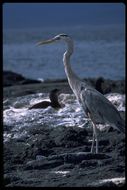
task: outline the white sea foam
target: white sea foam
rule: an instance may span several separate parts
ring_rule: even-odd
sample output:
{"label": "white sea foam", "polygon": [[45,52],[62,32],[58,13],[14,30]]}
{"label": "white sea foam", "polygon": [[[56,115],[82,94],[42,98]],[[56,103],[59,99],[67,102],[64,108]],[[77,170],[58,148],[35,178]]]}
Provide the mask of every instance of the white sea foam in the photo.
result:
{"label": "white sea foam", "polygon": [[[44,100],[49,100],[48,96],[50,95],[47,93],[36,93],[38,94],[30,95],[23,96],[21,97],[13,98],[8,101],[8,105],[7,106],[7,102],[5,102],[3,114],[3,121],[5,126],[11,126],[11,130],[14,132],[13,138],[20,138],[23,136],[27,136],[27,128],[34,126],[41,125],[53,127],[64,126],[84,126],[85,128],[85,123],[87,123],[89,118],[85,118],[84,112],[73,94],[63,94],[59,95],[59,101],[66,106],[58,110],[56,110],[50,106],[45,109],[34,109],[28,110],[29,106]],[[124,110],[125,110],[125,95],[123,95],[115,93],[107,94],[107,98],[116,106],[119,111]],[[4,136],[5,140],[12,138],[12,137],[9,133],[12,133],[9,130],[4,133]]]}

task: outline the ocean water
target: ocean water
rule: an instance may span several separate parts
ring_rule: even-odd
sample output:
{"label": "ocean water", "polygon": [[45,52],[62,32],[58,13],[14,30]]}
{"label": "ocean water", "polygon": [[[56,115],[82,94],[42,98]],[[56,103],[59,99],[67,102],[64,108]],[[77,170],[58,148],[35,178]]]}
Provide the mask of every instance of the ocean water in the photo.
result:
{"label": "ocean water", "polygon": [[66,45],[62,42],[58,42],[54,44],[42,46],[36,46],[36,43],[41,40],[50,38],[60,33],[65,33],[71,36],[74,40],[74,46],[75,44],[74,52],[71,59],[71,63],[72,67],[76,74],[82,78],[89,77],[97,77],[102,76],[106,78],[117,80],[125,78],[125,30],[123,25],[89,26],[84,26],[57,27],[50,27],[27,29],[9,29],[3,30],[3,70],[10,70],[22,74],[23,76],[35,79],[47,80],[48,79],[65,79],[66,77],[64,70],[63,61],[63,54],[66,49]]}

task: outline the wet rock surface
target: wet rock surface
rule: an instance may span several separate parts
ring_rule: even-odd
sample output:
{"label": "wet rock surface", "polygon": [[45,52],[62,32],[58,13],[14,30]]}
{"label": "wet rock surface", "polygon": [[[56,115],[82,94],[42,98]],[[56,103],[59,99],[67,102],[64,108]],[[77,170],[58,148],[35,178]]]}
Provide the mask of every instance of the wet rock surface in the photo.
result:
{"label": "wet rock surface", "polygon": [[[3,126],[4,132],[11,133],[9,140],[4,142],[3,147],[4,175],[3,185],[7,187],[120,187],[125,185],[125,136],[112,128],[106,131],[100,131],[99,136],[99,154],[91,153],[90,152],[92,136],[92,127],[90,128],[69,127],[61,126],[52,128],[43,124],[37,124],[36,126],[28,127],[27,131],[29,135],[17,139],[13,138],[14,134],[13,130],[14,126]],[[4,101],[10,101],[10,98],[40,92],[49,92],[55,88],[61,89],[62,85],[62,93],[72,93],[66,80],[62,81],[49,81],[39,84],[24,84],[19,80],[24,80],[20,75],[15,84],[18,86],[14,86],[10,79],[4,83]],[[103,87],[104,90],[110,87],[111,92],[125,93],[125,81],[123,80],[119,81],[105,80]],[[83,79],[94,86],[96,83],[96,79]],[[125,111],[121,114],[125,117]],[[18,79],[20,82],[17,83]]]}
{"label": "wet rock surface", "polygon": [[26,78],[20,74],[10,71],[3,71],[3,85],[6,86],[20,85],[27,84],[36,83],[40,83],[40,81]]}
{"label": "wet rock surface", "polygon": [[[114,130],[107,132],[99,132],[99,154],[90,153],[91,142],[92,136],[92,129],[87,130],[87,129],[76,127],[64,127],[49,128],[41,125],[35,128],[29,130],[30,136],[25,139],[21,141],[14,139],[10,139],[10,141],[4,143],[4,185],[7,187],[19,186],[42,187],[71,187],[108,186],[112,187],[117,186],[123,186],[125,182],[124,178],[125,176],[125,137],[120,133]],[[119,179],[117,181],[113,181],[117,178]]]}

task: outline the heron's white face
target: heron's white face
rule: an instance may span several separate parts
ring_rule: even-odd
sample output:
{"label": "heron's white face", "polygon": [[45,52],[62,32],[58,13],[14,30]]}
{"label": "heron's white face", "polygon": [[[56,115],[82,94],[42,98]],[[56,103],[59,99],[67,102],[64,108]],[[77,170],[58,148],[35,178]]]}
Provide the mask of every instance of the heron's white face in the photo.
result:
{"label": "heron's white face", "polygon": [[69,35],[64,34],[60,34],[51,39],[39,42],[38,45],[40,45],[52,43],[59,40],[64,40],[62,41],[68,42],[72,40],[71,37],[67,36]]}
{"label": "heron's white face", "polygon": [[58,40],[62,40],[67,42],[72,38],[66,34],[60,34],[56,36],[53,38],[57,41]]}

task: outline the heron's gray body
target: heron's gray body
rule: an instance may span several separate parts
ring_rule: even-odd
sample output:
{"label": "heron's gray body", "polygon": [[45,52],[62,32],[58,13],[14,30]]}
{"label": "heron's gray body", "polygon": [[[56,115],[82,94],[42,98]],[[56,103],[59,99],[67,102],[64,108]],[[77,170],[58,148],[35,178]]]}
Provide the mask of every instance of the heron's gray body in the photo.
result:
{"label": "heron's gray body", "polygon": [[78,101],[82,107],[86,115],[91,119],[93,126],[93,140],[91,150],[92,153],[94,144],[96,137],[96,153],[98,153],[98,141],[96,127],[96,123],[100,122],[101,123],[106,123],[111,125],[111,126],[124,133],[125,131],[125,124],[118,111],[112,103],[107,99],[99,92],[95,89],[83,81],[72,71],[70,63],[70,58],[73,52],[73,42],[72,38],[65,34],[60,34],[53,38],[53,39],[45,41],[39,43],[40,45],[43,44],[51,43],[58,40],[62,40],[66,42],[68,50],[64,53],[63,57],[63,61],[66,75],[70,86]]}
{"label": "heron's gray body", "polygon": [[68,80],[68,82],[70,86],[78,101],[82,107],[86,115],[90,114],[93,121],[97,123],[99,122],[102,123],[106,123],[117,129],[122,132],[126,131],[125,130],[124,122],[119,113],[112,103],[107,99],[99,92],[95,89],[93,88],[83,81],[73,72],[69,63],[70,63],[70,57],[73,52],[73,42],[71,42],[71,46],[69,43],[67,43],[68,47],[68,51],[65,52],[63,58],[63,60],[65,68],[65,72],[67,76]]}

